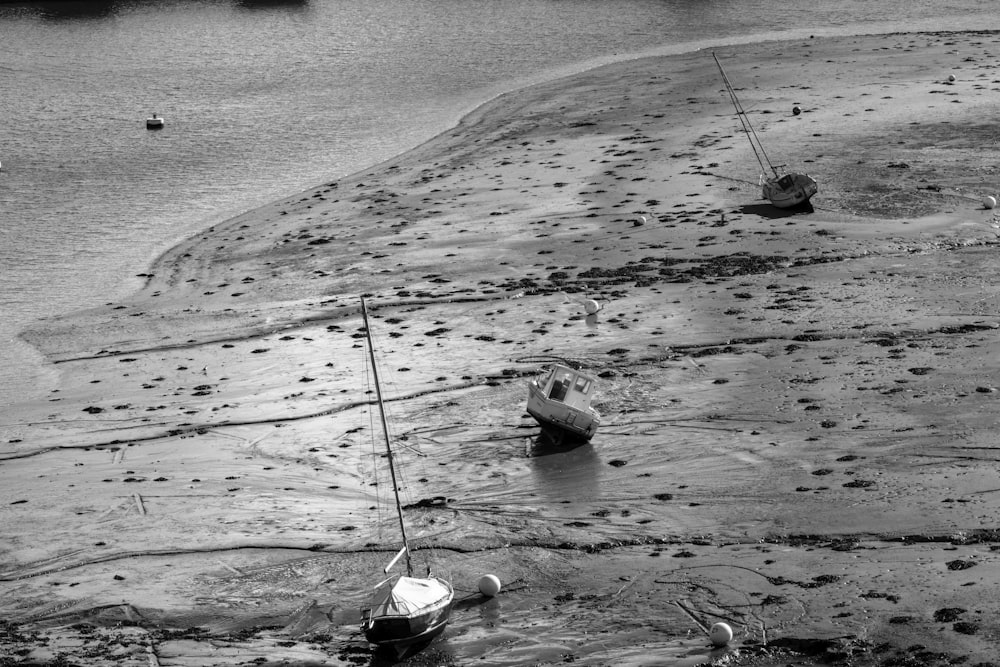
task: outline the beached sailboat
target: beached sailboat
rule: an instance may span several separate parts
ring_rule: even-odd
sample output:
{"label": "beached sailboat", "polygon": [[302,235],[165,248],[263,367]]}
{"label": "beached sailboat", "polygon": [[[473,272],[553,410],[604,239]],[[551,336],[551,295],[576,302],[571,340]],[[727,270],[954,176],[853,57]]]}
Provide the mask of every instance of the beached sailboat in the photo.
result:
{"label": "beached sailboat", "polygon": [[544,432],[557,443],[575,440],[590,441],[600,423],[600,414],[590,405],[597,382],[593,376],[561,364],[555,364],[543,377],[534,379],[529,383],[528,392],[527,411],[541,425]]}
{"label": "beached sailboat", "polygon": [[361,307],[385,445],[399,525],[402,547],[384,570],[385,575],[404,557],[407,574],[390,576],[376,585],[369,607],[361,609],[361,628],[367,640],[378,648],[394,650],[398,657],[418,649],[444,630],[449,618],[454,592],[449,582],[428,572],[426,577],[414,576],[413,567],[398,488],[395,464],[376,365],[374,346],[369,323],[366,303],[362,296]]}
{"label": "beached sailboat", "polygon": [[732,86],[717,56],[712,53],[744,131],[759,162],[762,172],[760,178],[763,196],[778,208],[789,208],[806,203],[819,190],[816,181],[807,174],[781,171],[782,165],[776,167],[771,163]]}

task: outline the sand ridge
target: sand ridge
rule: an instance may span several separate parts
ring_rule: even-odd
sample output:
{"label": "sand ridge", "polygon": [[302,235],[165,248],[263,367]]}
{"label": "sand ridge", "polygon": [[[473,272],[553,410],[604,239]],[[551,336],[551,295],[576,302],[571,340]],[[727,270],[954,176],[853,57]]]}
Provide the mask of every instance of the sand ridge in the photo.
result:
{"label": "sand ridge", "polygon": [[[828,659],[845,664],[998,660],[986,591],[995,583],[996,489],[991,408],[997,392],[996,216],[979,202],[997,189],[991,127],[984,121],[998,90],[995,33],[962,33],[796,40],[717,50],[768,150],[820,181],[813,212],[779,212],[760,200],[753,159],[708,52],[630,61],[505,95],[470,115],[459,126],[397,159],[234,218],[176,246],[150,268],[146,287],[128,301],[44,322],[25,335],[61,369],[62,385],[47,401],[4,410],[0,468],[6,497],[0,583],[4,587],[5,656],[90,658],[88,664],[243,664],[258,661],[364,665],[370,658],[357,630],[356,611],[381,560],[390,517],[375,510],[386,482],[376,487],[357,294],[369,293],[396,434],[402,442],[415,541],[463,592],[448,631],[416,664],[696,664]],[[592,444],[564,451],[547,448],[524,409],[526,378],[556,358],[599,372],[602,428]],[[711,649],[703,630],[716,620],[731,622],[738,635],[729,649]],[[496,572],[507,588],[492,602],[477,597],[473,582],[483,572]],[[597,298],[604,310],[588,318],[578,298]]]}

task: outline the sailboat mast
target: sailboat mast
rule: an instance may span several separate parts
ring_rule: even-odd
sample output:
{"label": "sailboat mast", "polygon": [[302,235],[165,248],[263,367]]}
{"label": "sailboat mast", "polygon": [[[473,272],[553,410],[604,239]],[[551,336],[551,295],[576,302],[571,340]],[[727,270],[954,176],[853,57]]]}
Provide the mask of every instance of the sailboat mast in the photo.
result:
{"label": "sailboat mast", "polygon": [[764,149],[762,144],[753,127],[750,123],[730,81],[714,51],[712,54],[721,74],[728,93],[735,108],[739,119],[746,135],[757,158],[762,170],[766,171],[769,168],[775,176],[779,175],[777,169],[773,166]]}
{"label": "sailboat mast", "polygon": [[399,494],[393,456],[385,412],[384,404],[379,381],[373,343],[369,323],[365,299],[361,296],[361,308],[365,330],[380,416],[384,437],[395,502],[403,544],[406,557],[407,575],[412,576],[412,565]]}

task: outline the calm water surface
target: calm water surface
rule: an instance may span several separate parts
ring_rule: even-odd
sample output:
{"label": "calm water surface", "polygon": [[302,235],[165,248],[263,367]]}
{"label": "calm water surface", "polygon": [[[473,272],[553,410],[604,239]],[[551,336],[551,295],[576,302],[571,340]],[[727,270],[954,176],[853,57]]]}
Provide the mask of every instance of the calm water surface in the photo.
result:
{"label": "calm water surface", "polygon": [[[998,25],[990,3],[980,1],[870,0],[323,0],[176,0],[153,3],[101,0],[0,5],[0,87],[0,414],[16,415],[16,402],[52,389],[57,378],[32,349],[18,340],[17,333],[39,318],[115,300],[138,287],[137,277],[155,256],[185,236],[251,208],[382,161],[446,129],[479,103],[507,90],[618,59],[763,38],[907,30],[987,28]],[[148,132],[143,120],[154,111],[168,119],[164,130]]]}

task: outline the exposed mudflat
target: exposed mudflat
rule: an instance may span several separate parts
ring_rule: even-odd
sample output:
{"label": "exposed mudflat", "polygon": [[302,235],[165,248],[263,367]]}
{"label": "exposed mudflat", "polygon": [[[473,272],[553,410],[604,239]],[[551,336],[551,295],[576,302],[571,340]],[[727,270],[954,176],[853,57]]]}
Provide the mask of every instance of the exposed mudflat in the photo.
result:
{"label": "exposed mudflat", "polygon": [[[469,116],[459,127],[388,163],[235,218],[172,249],[149,270],[147,286],[130,300],[44,322],[24,335],[62,371],[61,387],[42,402],[0,407],[0,664],[159,665],[380,665],[358,630],[358,610],[396,545],[366,363],[358,294],[367,293],[418,557],[454,583],[458,598],[447,631],[407,665],[811,665],[988,665],[1000,663],[993,592],[1000,581],[996,431],[1000,357],[998,218],[981,200],[999,191],[993,112],[1000,87],[997,33],[866,36],[741,46],[717,51],[773,160],[810,172],[820,184],[812,211],[778,211],[759,198],[756,166],[708,52],[626,62],[506,95]],[[524,410],[527,379],[558,358],[598,373],[601,428],[591,443],[567,449],[550,446]],[[721,620],[737,635],[727,647],[711,647],[705,630]],[[505,583],[499,597],[483,599],[475,584],[487,572]],[[583,298],[599,300],[604,309],[587,317]]]}

